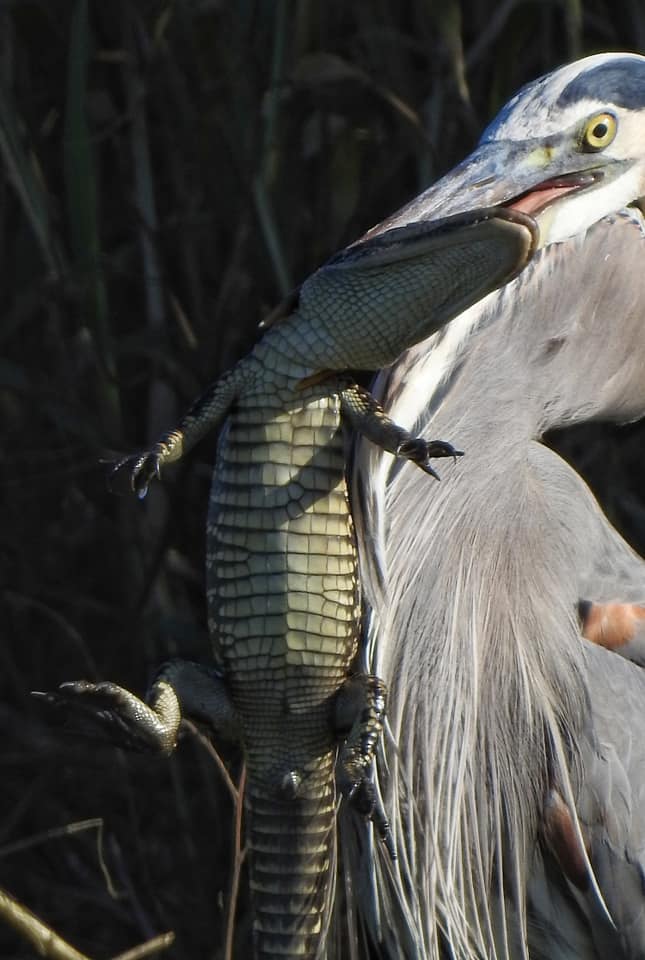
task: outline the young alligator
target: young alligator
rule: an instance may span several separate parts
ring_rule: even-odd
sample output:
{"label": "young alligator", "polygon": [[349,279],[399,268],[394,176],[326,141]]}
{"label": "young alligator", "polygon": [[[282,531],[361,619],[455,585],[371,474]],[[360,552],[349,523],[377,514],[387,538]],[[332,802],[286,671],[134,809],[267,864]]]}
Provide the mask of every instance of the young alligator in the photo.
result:
{"label": "young alligator", "polygon": [[[255,949],[257,960],[318,957],[323,950],[334,863],[336,790],[357,800],[364,813],[375,813],[368,773],[383,720],[385,690],[379,678],[351,673],[359,642],[360,614],[356,547],[346,485],[343,424],[348,424],[394,454],[412,460],[432,475],[429,457],[455,454],[448,444],[415,438],[389,420],[373,398],[341,372],[382,367],[475,301],[516,274],[531,256],[536,242],[533,220],[500,209],[375,233],[338,255],[303,284],[293,313],[269,329],[250,354],[215,382],[178,425],[143,455],[130,461],[133,486],[141,496],[161,467],[183,456],[203,435],[229,417],[218,447],[207,525],[207,593],[214,666],[174,660],[161,669],[145,703],[113,683],[64,683],[58,696],[96,712],[131,744],[172,751],[182,714],[207,720],[219,732],[242,740],[247,764],[247,803]],[[381,835],[387,840],[387,823],[376,815]]]}

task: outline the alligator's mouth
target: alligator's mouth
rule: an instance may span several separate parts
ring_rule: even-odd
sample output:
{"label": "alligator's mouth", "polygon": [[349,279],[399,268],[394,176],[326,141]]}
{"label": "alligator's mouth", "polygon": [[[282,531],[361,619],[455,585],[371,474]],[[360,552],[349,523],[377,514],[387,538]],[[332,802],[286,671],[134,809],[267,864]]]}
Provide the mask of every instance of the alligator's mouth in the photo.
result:
{"label": "alligator's mouth", "polygon": [[603,176],[603,170],[593,170],[563,175],[552,178],[541,183],[508,202],[502,204],[505,208],[519,211],[534,216],[542,211],[553,202],[570,193],[579,192],[596,184]]}

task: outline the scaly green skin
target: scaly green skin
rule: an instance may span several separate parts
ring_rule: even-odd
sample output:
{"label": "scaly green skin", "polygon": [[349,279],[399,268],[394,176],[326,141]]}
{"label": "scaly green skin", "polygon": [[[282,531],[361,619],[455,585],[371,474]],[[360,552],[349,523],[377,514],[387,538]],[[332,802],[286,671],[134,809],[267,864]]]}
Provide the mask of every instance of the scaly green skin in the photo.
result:
{"label": "scaly green skin", "polygon": [[360,613],[356,548],[346,485],[340,395],[327,384],[298,391],[298,369],[293,375],[267,374],[251,394],[240,395],[218,449],[207,524],[207,588],[209,619],[215,659],[226,678],[235,714],[239,719],[247,764],[250,870],[257,958],[314,957],[323,928],[333,850],[336,797],[334,775],[338,736],[333,724],[334,698],[348,676],[358,648]]}
{"label": "scaly green skin", "polygon": [[[383,719],[384,689],[378,678],[350,677],[359,641],[360,615],[357,554],[346,484],[342,419],[391,452],[407,457],[432,474],[428,457],[455,453],[448,445],[426,443],[392,423],[369,395],[333,371],[380,368],[520,270],[535,250],[536,232],[528,218],[488,212],[391,231],[350,249],[317,272],[303,285],[295,312],[268,331],[249,356],[213,385],[177,427],[133,463],[133,486],[142,494],[162,465],[177,459],[228,415],[229,420],[219,445],[208,518],[207,561],[208,608],[216,671],[194,664],[171,663],[162,669],[147,704],[112,684],[67,684],[61,696],[83,699],[132,742],[172,750],[182,713],[197,715],[241,738],[247,761],[247,800],[256,959],[317,958],[323,948],[335,850],[336,782],[369,813],[374,812],[367,774]],[[383,835],[387,826],[376,818]]]}

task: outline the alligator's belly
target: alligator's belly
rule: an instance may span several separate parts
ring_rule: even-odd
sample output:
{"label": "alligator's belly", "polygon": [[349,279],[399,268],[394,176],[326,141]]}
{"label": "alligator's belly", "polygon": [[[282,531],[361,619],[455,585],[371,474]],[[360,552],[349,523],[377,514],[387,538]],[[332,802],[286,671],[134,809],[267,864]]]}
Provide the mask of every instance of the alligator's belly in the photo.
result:
{"label": "alligator's belly", "polygon": [[256,689],[263,699],[274,696],[281,713],[309,709],[330,695],[343,681],[356,651],[359,613],[356,548],[348,502],[338,396],[299,398],[300,408],[286,412],[283,398],[246,398],[233,415],[220,443],[209,508],[207,554],[207,587],[210,628],[217,662],[229,676],[234,699],[254,697]]}

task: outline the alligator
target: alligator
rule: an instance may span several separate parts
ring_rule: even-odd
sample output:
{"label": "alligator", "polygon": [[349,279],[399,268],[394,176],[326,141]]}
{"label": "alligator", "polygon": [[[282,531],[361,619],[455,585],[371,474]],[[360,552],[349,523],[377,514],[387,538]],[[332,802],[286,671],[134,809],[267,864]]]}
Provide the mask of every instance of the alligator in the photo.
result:
{"label": "alligator", "polygon": [[434,221],[372,230],[309,277],[247,356],[210,386],[181,421],[146,452],[117,465],[129,469],[133,489],[142,497],[162,468],[181,457],[209,431],[222,424],[207,520],[207,601],[214,662],[206,664],[174,659],[161,667],[145,701],[113,683],[66,682],[53,697],[96,713],[126,746],[173,751],[182,715],[205,721],[220,735],[241,741],[246,763],[246,805],[255,957],[260,960],[321,957],[333,891],[337,794],[351,799],[390,846],[388,824],[374,797],[370,768],[384,720],[386,690],[381,680],[356,669],[361,620],[357,550],[346,482],[347,433],[357,432],[436,477],[430,458],[459,455],[449,443],[415,437],[396,424],[347,371],[371,371],[388,364],[480,298],[513,278],[532,256],[538,241],[536,223],[524,214],[494,208]]}

